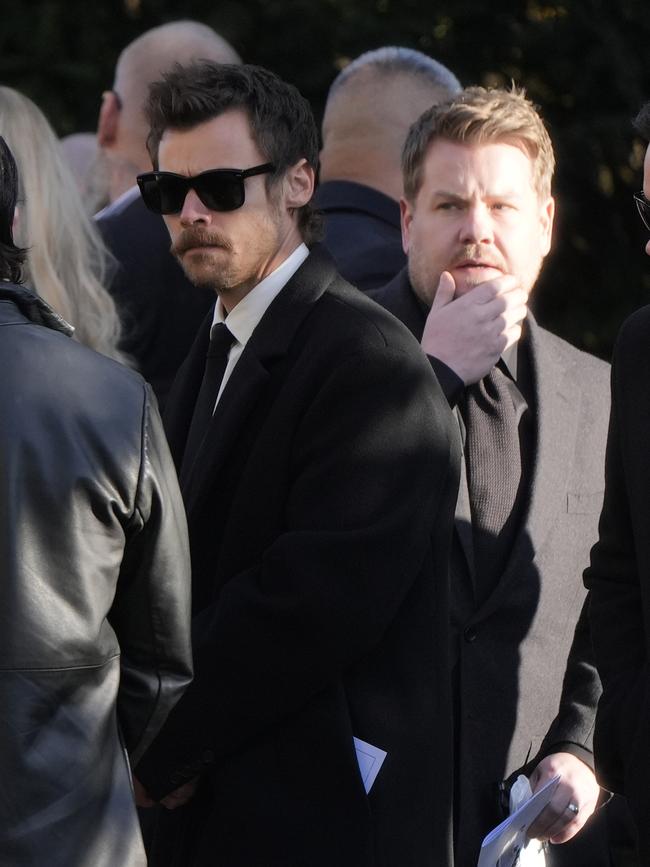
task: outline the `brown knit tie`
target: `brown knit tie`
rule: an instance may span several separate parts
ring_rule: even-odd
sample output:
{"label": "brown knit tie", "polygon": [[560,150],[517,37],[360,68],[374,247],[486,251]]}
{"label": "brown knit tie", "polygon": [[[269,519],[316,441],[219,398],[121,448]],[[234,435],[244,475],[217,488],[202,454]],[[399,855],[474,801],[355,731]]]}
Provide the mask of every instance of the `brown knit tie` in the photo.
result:
{"label": "brown knit tie", "polygon": [[523,408],[516,406],[512,389],[517,387],[499,367],[495,367],[486,377],[466,390],[463,415],[466,428],[466,441],[465,450],[473,532],[475,568],[479,601],[486,599],[495,587],[506,566],[517,528],[519,515],[516,507],[522,475],[521,455],[518,427]]}

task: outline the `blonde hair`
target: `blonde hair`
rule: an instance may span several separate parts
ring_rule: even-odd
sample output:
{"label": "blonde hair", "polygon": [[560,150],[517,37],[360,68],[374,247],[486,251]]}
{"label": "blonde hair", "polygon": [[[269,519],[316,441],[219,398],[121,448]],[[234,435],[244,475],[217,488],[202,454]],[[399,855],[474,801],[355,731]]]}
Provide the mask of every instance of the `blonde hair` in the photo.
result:
{"label": "blonde hair", "polygon": [[24,267],[25,283],[36,292],[75,327],[75,338],[80,342],[123,363],[129,363],[129,357],[118,349],[121,326],[114,300],[105,288],[110,257],[92,220],[86,213],[74,178],[62,155],[60,144],[44,115],[31,100],[11,88],[0,86],[0,132],[15,155],[19,174],[19,201],[14,232],[17,244],[27,248],[27,260]]}
{"label": "blonde hair", "polygon": [[498,88],[468,87],[450,101],[429,108],[410,128],[402,153],[402,163],[405,196],[410,201],[414,201],[422,183],[422,167],[430,145],[438,138],[457,143],[476,145],[492,143],[507,143],[519,147],[531,159],[533,172],[533,186],[540,197],[547,198],[551,193],[551,183],[555,165],[553,148],[549,135],[535,106],[526,98],[525,91],[514,87],[510,90]]}

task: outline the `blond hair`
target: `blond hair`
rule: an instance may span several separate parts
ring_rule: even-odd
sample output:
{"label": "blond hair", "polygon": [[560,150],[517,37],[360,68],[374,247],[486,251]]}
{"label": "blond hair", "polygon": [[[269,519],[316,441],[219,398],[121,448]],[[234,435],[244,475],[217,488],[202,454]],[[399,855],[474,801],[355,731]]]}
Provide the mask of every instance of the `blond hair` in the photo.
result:
{"label": "blond hair", "polygon": [[44,115],[31,100],[11,88],[0,86],[0,132],[15,155],[19,174],[19,200],[15,232],[16,243],[28,249],[24,271],[26,283],[75,327],[75,338],[80,342],[112,358],[128,363],[128,357],[118,349],[121,327],[114,300],[105,288],[109,255],[93,222],[86,213],[73,176],[61,153],[60,144]]}
{"label": "blond hair", "polygon": [[405,196],[410,201],[414,201],[422,183],[422,167],[430,145],[438,138],[457,143],[476,145],[495,143],[507,143],[518,147],[526,153],[532,163],[534,189],[542,199],[551,195],[551,183],[555,165],[553,148],[549,135],[535,106],[526,98],[525,91],[514,87],[510,90],[498,88],[468,87],[452,100],[430,107],[410,128],[402,153],[402,166]]}

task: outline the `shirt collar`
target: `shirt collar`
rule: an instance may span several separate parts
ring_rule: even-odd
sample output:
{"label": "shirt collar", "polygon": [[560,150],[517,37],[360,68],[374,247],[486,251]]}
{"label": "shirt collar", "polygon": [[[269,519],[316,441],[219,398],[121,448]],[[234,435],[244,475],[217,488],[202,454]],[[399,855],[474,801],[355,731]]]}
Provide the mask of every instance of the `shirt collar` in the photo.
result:
{"label": "shirt collar", "polygon": [[517,380],[517,361],[519,341],[514,343],[503,352],[501,356],[501,360],[505,366],[510,376],[515,383]]}
{"label": "shirt collar", "polygon": [[[239,344],[245,345],[271,303],[309,255],[309,251],[305,244],[301,243],[276,269],[253,288],[227,315],[227,327]],[[226,321],[226,313],[219,297],[215,306],[212,326]]]}
{"label": "shirt collar", "polygon": [[135,185],[128,189],[117,198],[95,214],[93,219],[103,219],[110,216],[118,214],[125,210],[128,206],[140,196],[139,186]]}

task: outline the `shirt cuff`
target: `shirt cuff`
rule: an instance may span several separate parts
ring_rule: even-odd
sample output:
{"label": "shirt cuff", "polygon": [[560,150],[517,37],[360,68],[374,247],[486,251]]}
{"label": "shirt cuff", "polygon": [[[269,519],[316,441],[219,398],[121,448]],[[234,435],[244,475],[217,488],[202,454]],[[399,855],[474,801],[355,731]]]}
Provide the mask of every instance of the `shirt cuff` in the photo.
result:
{"label": "shirt cuff", "polygon": [[445,396],[452,410],[456,405],[462,396],[464,389],[464,382],[450,367],[440,360],[432,356],[427,356]]}

